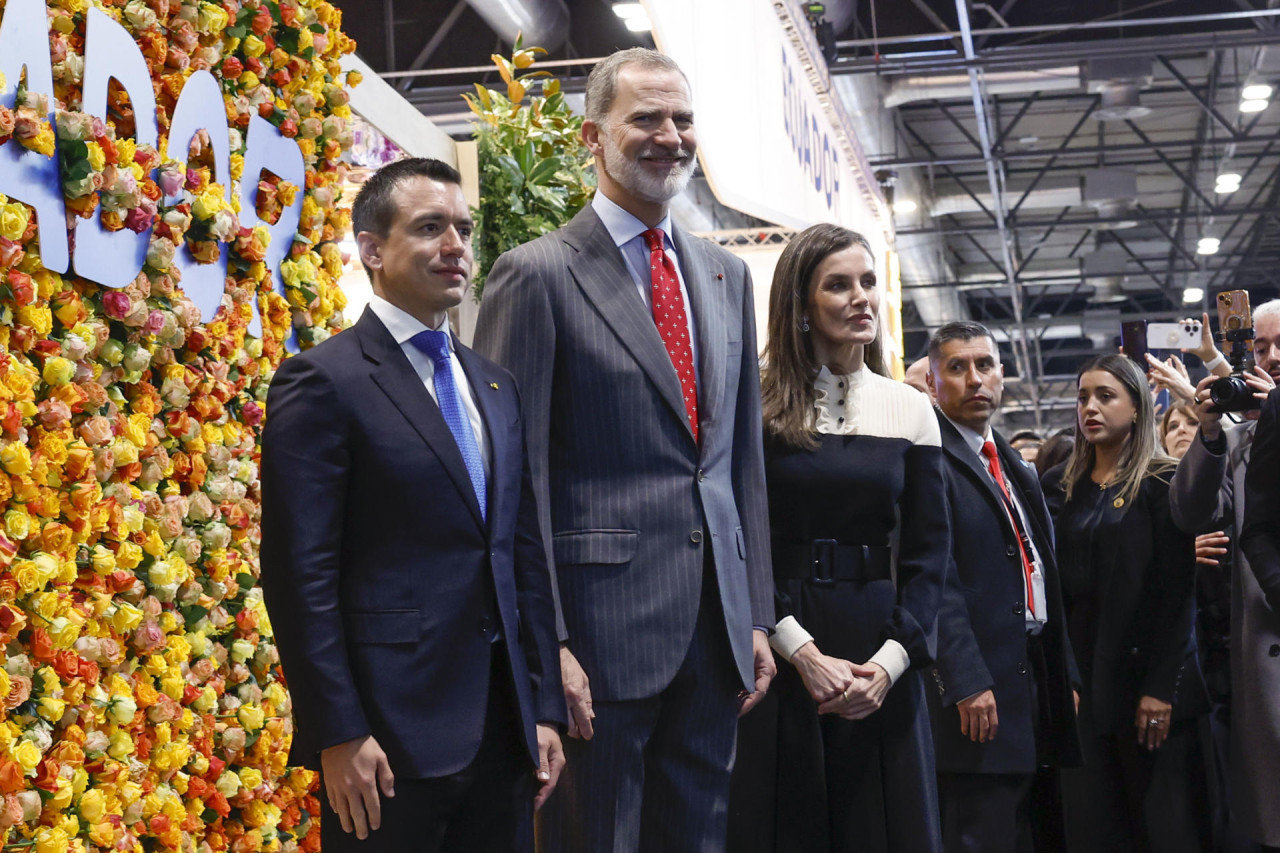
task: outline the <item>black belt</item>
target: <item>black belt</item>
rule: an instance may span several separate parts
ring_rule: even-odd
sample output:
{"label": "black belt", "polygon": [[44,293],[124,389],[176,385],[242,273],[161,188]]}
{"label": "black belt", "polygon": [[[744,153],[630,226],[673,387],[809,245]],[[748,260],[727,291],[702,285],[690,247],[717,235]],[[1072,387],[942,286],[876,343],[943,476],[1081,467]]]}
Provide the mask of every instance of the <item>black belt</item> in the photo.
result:
{"label": "black belt", "polygon": [[818,539],[802,545],[780,545],[774,549],[774,578],[811,580],[816,583],[832,583],[836,581],[867,581],[888,580],[892,577],[890,546],[842,545],[835,539]]}

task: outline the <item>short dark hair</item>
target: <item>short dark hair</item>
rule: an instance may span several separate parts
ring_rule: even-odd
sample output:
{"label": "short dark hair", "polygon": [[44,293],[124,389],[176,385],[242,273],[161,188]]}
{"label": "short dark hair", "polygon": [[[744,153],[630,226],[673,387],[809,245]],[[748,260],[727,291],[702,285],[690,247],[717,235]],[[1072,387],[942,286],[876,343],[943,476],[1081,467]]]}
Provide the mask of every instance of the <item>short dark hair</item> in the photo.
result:
{"label": "short dark hair", "polygon": [[989,329],[980,323],[972,321],[955,321],[944,324],[933,333],[929,343],[928,354],[931,364],[940,356],[943,345],[955,340],[967,341],[984,337],[991,340],[996,349],[998,357],[998,345]]}
{"label": "short dark hair", "polygon": [[[441,183],[460,185],[462,180],[459,172],[448,164],[435,159],[418,157],[398,160],[381,167],[366,180],[358,192],[352,207],[352,235],[365,231],[386,238],[395,219],[396,209],[392,196],[396,186],[413,177],[425,177]],[[366,272],[372,279],[372,271],[365,265]]]}
{"label": "short dark hair", "polygon": [[1029,441],[1042,442],[1044,439],[1038,432],[1032,429],[1024,429],[1015,433],[1010,437],[1009,441],[1011,445],[1024,440]]}

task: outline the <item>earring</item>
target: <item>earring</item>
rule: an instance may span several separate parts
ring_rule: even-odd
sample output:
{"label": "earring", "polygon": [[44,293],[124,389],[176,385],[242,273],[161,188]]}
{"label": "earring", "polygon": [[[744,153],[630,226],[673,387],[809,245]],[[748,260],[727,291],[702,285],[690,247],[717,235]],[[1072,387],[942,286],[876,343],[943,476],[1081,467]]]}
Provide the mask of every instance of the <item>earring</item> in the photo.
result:
{"label": "earring", "polygon": [[810,331],[810,326],[807,317],[802,318],[801,329],[802,332],[806,333]]}

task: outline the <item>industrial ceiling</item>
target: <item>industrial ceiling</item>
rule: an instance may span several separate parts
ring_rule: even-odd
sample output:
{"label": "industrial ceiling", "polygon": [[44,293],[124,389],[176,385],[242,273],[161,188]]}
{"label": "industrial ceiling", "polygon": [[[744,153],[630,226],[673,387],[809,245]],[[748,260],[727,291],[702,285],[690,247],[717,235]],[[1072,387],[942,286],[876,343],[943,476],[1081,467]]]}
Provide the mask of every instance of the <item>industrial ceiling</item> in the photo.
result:
{"label": "industrial ceiling", "polygon": [[[825,4],[836,35],[831,76],[854,121],[861,143],[893,199],[906,298],[907,359],[923,354],[929,330],[951,319],[977,319],[996,331],[1007,366],[1006,426],[1064,427],[1071,421],[1074,371],[1092,353],[1115,348],[1123,319],[1171,320],[1210,309],[1217,291],[1246,288],[1256,303],[1280,296],[1280,114],[1270,101],[1280,97],[1280,0],[991,0],[839,0]],[[420,110],[461,139],[469,133],[459,93],[488,78],[488,54],[505,51],[518,28],[530,43],[546,45],[569,92],[580,91],[593,59],[621,47],[652,43],[646,33],[629,31],[608,0],[389,0],[339,3],[362,59],[390,78]],[[724,212],[728,227],[751,224]]]}

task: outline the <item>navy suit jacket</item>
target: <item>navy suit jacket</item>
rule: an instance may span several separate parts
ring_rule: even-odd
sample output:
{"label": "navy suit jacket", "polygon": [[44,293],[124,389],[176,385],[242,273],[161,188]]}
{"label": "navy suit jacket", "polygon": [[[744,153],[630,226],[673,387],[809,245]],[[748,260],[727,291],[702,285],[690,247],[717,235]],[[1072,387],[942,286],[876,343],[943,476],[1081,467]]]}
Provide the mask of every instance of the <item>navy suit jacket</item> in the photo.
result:
{"label": "navy suit jacket", "polygon": [[296,729],[291,760],[315,767],[322,749],[372,733],[387,754],[394,773],[413,778],[442,776],[464,769],[479,751],[489,690],[491,642],[499,625],[531,760],[537,764],[536,722],[565,723],[550,583],[523,442],[523,427],[515,384],[510,374],[455,341],[455,352],[469,380],[492,449],[485,523],[458,447],[438,407],[389,331],[368,309],[353,328],[282,364],[270,385],[262,457],[263,529],[261,580],[293,702]]}
{"label": "navy suit jacket", "polygon": [[[1047,683],[1038,686],[1047,692],[1052,721],[1037,745],[1034,723],[1036,712],[1026,634],[1025,575],[1015,533],[995,484],[957,429],[939,413],[953,541],[952,561],[939,614],[936,695],[932,698],[937,768],[942,773],[1033,773],[1040,763],[1071,767],[1082,762],[1072,692],[1079,680],[1069,641],[1056,563],[1053,527],[1036,474],[997,432],[992,435],[1008,486],[1016,493],[1032,528],[1028,531],[1042,560],[1048,613],[1041,637],[1047,668]],[[997,738],[986,744],[975,743],[961,733],[957,702],[988,689],[995,694],[999,724]]]}

